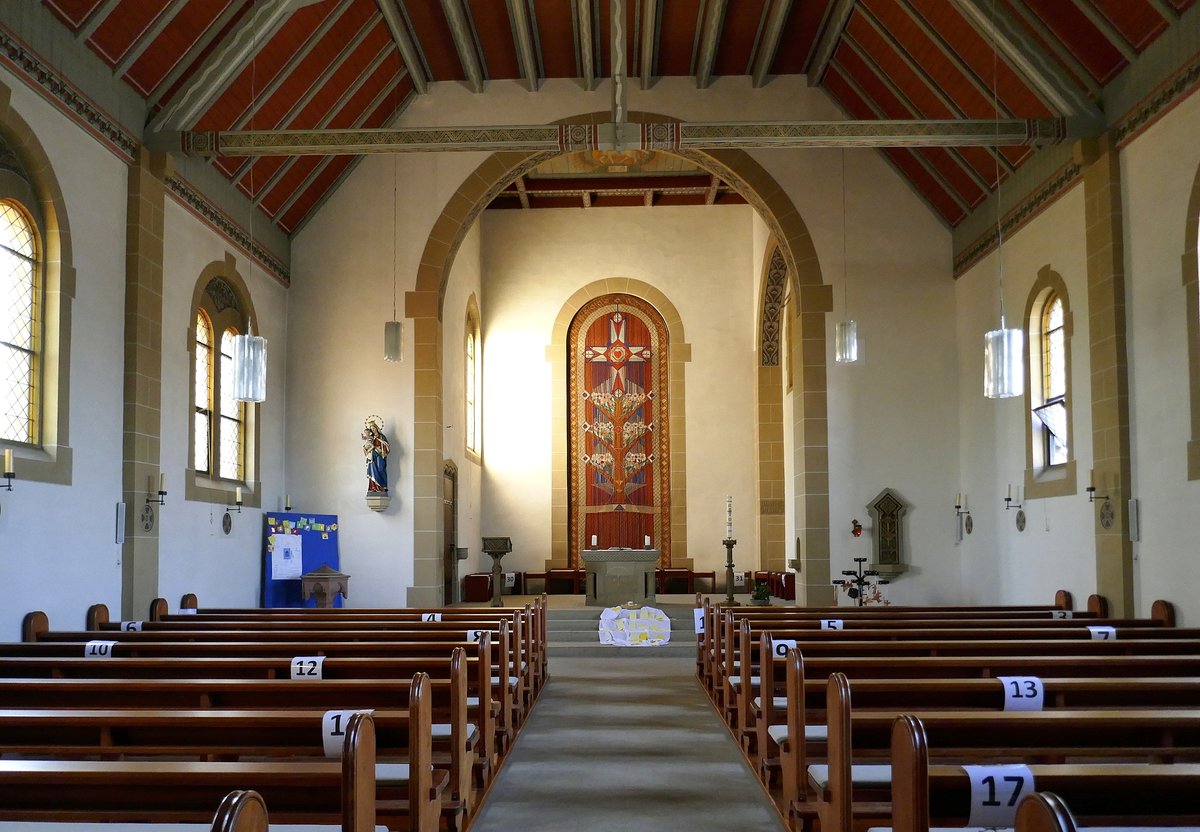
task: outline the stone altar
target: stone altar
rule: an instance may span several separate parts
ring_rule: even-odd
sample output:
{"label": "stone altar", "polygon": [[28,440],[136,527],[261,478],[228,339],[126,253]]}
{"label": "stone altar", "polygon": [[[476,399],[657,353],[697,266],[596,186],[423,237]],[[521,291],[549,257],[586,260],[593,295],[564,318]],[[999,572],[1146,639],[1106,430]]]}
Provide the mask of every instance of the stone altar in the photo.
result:
{"label": "stone altar", "polygon": [[586,570],[585,606],[614,607],[630,601],[642,604],[655,602],[655,571],[660,552],[652,549],[603,549],[599,550],[584,550],[581,554]]}

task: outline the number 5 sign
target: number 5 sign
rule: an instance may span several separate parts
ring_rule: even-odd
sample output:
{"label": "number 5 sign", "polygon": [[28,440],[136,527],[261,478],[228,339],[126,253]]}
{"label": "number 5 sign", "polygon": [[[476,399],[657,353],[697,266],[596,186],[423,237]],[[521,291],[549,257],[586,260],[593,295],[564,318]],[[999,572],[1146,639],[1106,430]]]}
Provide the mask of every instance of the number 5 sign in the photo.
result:
{"label": "number 5 sign", "polygon": [[1013,827],[1018,803],[1022,796],[1035,790],[1034,779],[1031,771],[1027,765],[1000,765],[996,766],[962,766],[970,780],[971,790],[970,816],[967,825],[975,827]]}

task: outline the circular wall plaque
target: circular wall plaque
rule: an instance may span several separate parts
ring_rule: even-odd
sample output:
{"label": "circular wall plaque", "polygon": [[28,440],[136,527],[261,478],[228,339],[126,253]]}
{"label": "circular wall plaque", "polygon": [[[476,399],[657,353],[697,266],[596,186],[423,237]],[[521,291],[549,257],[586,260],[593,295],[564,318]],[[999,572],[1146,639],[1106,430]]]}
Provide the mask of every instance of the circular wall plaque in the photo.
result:
{"label": "circular wall plaque", "polygon": [[154,528],[154,511],[152,505],[146,503],[142,509],[140,517],[140,525],[143,531],[148,532]]}
{"label": "circular wall plaque", "polygon": [[1016,514],[1016,527],[1019,532],[1023,532],[1026,527],[1026,516],[1023,510],[1019,509]]}
{"label": "circular wall plaque", "polygon": [[964,528],[967,535],[971,534],[973,530],[973,518],[969,513],[964,520]]}
{"label": "circular wall plaque", "polygon": [[232,528],[232,518],[230,513],[226,511],[223,516],[222,521],[222,530],[225,535],[230,535]]}

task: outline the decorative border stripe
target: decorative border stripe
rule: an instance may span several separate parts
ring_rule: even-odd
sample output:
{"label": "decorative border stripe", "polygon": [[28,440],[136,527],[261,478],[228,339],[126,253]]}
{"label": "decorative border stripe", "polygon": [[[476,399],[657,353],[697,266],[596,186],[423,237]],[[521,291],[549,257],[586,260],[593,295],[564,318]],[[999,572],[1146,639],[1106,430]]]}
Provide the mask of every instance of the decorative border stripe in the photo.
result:
{"label": "decorative border stripe", "polygon": [[114,154],[128,163],[133,163],[140,145],[140,140],[116,121],[113,117],[85,95],[47,63],[6,27],[0,25],[0,63],[92,135]]}
{"label": "decorative border stripe", "polygon": [[[1072,161],[1065,164],[1033,190],[1022,202],[1003,217],[1000,226],[1006,236],[1011,236],[1031,221],[1075,185],[1081,176],[1082,168],[1078,163]],[[992,228],[967,246],[955,256],[953,266],[953,278],[960,277],[996,248],[999,237],[997,229]]]}
{"label": "decorative border stripe", "polygon": [[166,180],[168,193],[187,210],[255,261],[278,282],[285,287],[290,287],[290,270],[285,264],[259,243],[240,225],[234,222],[228,214],[218,208],[186,180],[176,174]]}
{"label": "decorative border stripe", "polygon": [[1200,53],[1192,57],[1183,67],[1171,76],[1117,121],[1112,131],[1116,148],[1123,147],[1159,120],[1195,91],[1200,84]]}

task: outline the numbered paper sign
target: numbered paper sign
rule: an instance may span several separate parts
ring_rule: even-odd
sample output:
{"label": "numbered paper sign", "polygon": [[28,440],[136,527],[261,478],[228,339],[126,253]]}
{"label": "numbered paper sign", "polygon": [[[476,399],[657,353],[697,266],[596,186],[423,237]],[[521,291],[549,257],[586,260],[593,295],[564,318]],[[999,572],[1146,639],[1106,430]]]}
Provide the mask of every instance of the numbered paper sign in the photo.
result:
{"label": "numbered paper sign", "polygon": [[997,679],[1002,683],[1004,694],[1004,710],[1019,711],[1042,711],[1044,706],[1044,687],[1040,677],[1030,676],[1001,676]]}
{"label": "numbered paper sign", "polygon": [[1013,827],[1018,803],[1023,796],[1035,790],[1034,778],[1028,765],[999,765],[995,766],[962,766],[970,779],[971,789],[971,801],[968,825],[975,827]]}
{"label": "numbered paper sign", "polygon": [[1088,628],[1091,634],[1091,640],[1116,640],[1117,636],[1116,628],[1112,626],[1102,625],[1089,625]]}
{"label": "numbered paper sign", "polygon": [[516,580],[516,572],[506,572],[504,575],[504,587],[507,589],[511,589],[515,588]]}
{"label": "numbered paper sign", "polygon": [[467,640],[476,643],[480,642],[489,631],[490,630],[478,629],[467,631]]}
{"label": "numbered paper sign", "polygon": [[197,614],[197,609],[193,608],[182,608],[177,611],[177,614],[184,615],[193,615]]}
{"label": "numbered paper sign", "polygon": [[121,631],[130,632],[140,632],[143,628],[143,621],[122,621],[119,628]]}
{"label": "numbered paper sign", "polygon": [[746,581],[746,577],[744,573],[735,573],[734,578],[734,582],[735,586],[744,586]]}
{"label": "numbered paper sign", "polygon": [[771,644],[772,654],[777,658],[781,659],[786,657],[788,650],[796,648],[798,642],[794,639],[772,639]]}
{"label": "numbered paper sign", "polygon": [[97,659],[107,659],[113,657],[114,648],[117,642],[110,640],[90,640],[85,644],[84,653],[84,658]]}
{"label": "numbered paper sign", "polygon": [[298,656],[291,660],[291,680],[322,680],[324,656]]}
{"label": "numbered paper sign", "polygon": [[434,612],[422,613],[422,621],[436,623],[442,621],[442,613]]}
{"label": "numbered paper sign", "polygon": [[1051,611],[1051,617],[1054,619],[1073,619],[1073,611],[1057,609]]}
{"label": "numbered paper sign", "polygon": [[359,709],[357,710],[331,710],[324,713],[321,727],[323,742],[324,754],[328,757],[340,758],[343,754],[346,725],[354,713],[374,713],[373,709]]}
{"label": "numbered paper sign", "polygon": [[821,625],[820,630],[844,630],[844,623],[842,619],[821,619],[820,623]]}

